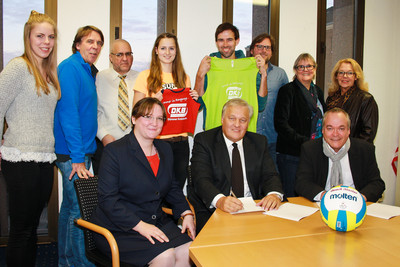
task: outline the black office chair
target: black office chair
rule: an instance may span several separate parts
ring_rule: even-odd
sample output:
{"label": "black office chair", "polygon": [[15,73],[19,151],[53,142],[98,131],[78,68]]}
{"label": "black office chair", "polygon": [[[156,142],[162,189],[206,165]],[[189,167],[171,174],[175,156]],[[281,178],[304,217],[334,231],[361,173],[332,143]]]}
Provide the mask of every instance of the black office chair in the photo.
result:
{"label": "black office chair", "polygon": [[[115,239],[111,232],[105,228],[99,226],[88,221],[91,217],[92,213],[98,202],[98,180],[96,176],[88,179],[78,179],[74,181],[74,184],[82,217],[78,219],[75,219],[75,223],[82,227],[84,231],[85,249],[85,253],[87,258],[98,266],[110,266],[117,267],[122,266],[127,267],[131,265],[119,261],[119,250]],[[92,231],[93,231],[102,235],[106,238],[110,246],[112,255],[112,259],[111,259],[97,249],[93,238]]]}
{"label": "black office chair", "polygon": [[189,166],[188,170],[189,172],[187,188],[187,197],[188,201],[191,205],[191,210],[195,211],[196,227],[196,232],[198,235],[205,224],[206,224],[207,220],[203,220],[208,216],[197,216],[197,215],[205,213],[205,214],[209,214],[209,210],[200,198],[196,193],[194,187],[192,177],[192,173],[191,166]]}

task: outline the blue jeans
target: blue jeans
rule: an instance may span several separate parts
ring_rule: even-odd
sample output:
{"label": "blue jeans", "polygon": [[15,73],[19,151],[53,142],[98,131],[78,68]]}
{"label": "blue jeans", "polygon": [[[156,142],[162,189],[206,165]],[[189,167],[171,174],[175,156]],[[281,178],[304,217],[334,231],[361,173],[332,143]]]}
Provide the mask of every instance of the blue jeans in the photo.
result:
{"label": "blue jeans", "polygon": [[[83,231],[74,224],[74,219],[81,217],[78,203],[73,181],[79,178],[76,173],[70,181],[69,176],[72,170],[72,161],[71,160],[64,162],[56,162],[56,164],[62,174],[63,192],[63,198],[60,211],[58,227],[58,244],[59,266],[96,266],[86,259],[85,253],[84,236]],[[91,162],[90,157],[86,156],[85,161],[86,168],[89,169]]]}
{"label": "blue jeans", "polygon": [[277,163],[279,172],[281,179],[284,192],[285,196],[288,197],[294,197],[298,195],[295,192],[295,188],[296,174],[299,161],[299,157],[286,154],[278,153],[277,154]]}

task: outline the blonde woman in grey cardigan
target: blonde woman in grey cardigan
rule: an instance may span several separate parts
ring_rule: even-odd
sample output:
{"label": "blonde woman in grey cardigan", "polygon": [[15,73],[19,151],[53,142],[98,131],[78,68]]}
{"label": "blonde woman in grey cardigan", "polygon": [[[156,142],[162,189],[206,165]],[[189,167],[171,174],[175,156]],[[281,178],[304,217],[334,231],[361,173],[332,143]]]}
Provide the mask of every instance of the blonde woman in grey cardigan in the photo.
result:
{"label": "blonde woman in grey cardigan", "polygon": [[[56,158],[54,151],[53,123],[54,111],[57,101],[60,97],[60,88],[56,71],[56,26],[53,20],[47,15],[32,11],[29,18],[24,27],[24,44],[25,50],[23,55],[12,60],[0,74],[0,133],[4,142],[1,148],[1,168],[6,181],[9,200],[10,230],[6,256],[7,266],[35,266],[37,233],[36,232],[42,210],[51,193],[53,181],[53,162]],[[3,137],[4,118],[8,125]]]}

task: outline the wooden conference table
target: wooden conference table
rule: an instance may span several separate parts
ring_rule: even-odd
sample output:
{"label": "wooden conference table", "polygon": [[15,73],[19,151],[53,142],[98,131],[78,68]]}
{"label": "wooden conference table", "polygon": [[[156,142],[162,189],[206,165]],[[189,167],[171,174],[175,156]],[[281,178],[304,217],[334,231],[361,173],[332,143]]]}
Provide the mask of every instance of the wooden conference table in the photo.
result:
{"label": "wooden conference table", "polygon": [[[217,210],[193,242],[190,248],[190,256],[197,267],[228,266],[333,266],[400,266],[400,216],[388,220],[372,217],[367,215],[362,225],[352,232],[337,232],[325,225],[321,218],[319,211],[308,217],[304,218],[298,222],[265,215],[260,212],[233,215]],[[318,205],[302,197],[289,198],[289,202],[308,206],[318,207]]]}

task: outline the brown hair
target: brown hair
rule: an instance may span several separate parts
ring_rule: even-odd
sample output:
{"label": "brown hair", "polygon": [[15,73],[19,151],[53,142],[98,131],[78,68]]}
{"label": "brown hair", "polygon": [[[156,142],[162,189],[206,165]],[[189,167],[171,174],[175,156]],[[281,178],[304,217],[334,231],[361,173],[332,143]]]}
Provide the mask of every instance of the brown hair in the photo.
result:
{"label": "brown hair", "polygon": [[160,61],[156,53],[156,49],[157,49],[161,40],[165,38],[169,38],[174,39],[175,44],[176,48],[176,54],[172,64],[172,74],[175,86],[178,88],[183,88],[186,86],[186,82],[187,76],[182,63],[180,51],[178,43],[177,38],[174,34],[168,33],[163,33],[158,36],[154,44],[152,51],[152,57],[150,65],[150,72],[148,78],[147,77],[148,91],[149,95],[156,94],[160,89],[162,85],[162,70]]}
{"label": "brown hair", "polygon": [[220,24],[217,28],[215,34],[215,42],[217,42],[218,36],[219,34],[223,32],[223,31],[230,30],[234,33],[235,40],[238,40],[240,36],[239,37],[239,32],[237,28],[237,27],[232,24],[228,22],[227,22]]}
{"label": "brown hair", "polygon": [[166,111],[164,106],[161,101],[160,101],[156,98],[149,97],[145,97],[137,102],[133,108],[132,111],[132,117],[136,119],[137,119],[142,116],[149,115],[150,113],[153,109],[155,105],[159,105],[161,107],[163,114],[163,116],[164,122],[167,118]]}
{"label": "brown hair", "polygon": [[[57,74],[57,44],[56,40],[57,36],[57,30],[55,22],[46,14],[42,14],[32,10],[30,16],[28,20],[24,26],[24,53],[22,57],[25,61],[27,65],[29,72],[34,76],[36,84],[37,94],[39,97],[41,94],[41,90],[44,94],[48,95],[50,91],[48,84],[49,82],[54,86],[59,98],[61,97],[61,92]],[[36,25],[44,22],[49,23],[53,27],[55,40],[54,45],[52,50],[47,58],[43,59],[41,67],[39,66],[37,61],[34,56],[30,43],[30,35],[32,30]],[[46,77],[42,76],[40,69],[42,69],[45,73]]]}
{"label": "brown hair", "polygon": [[271,43],[271,51],[274,52],[275,48],[275,39],[270,35],[266,33],[262,33],[254,38],[250,46],[250,51],[252,51],[257,43],[261,43],[264,39],[269,39]]}
{"label": "brown hair", "polygon": [[102,42],[101,46],[103,46],[104,42],[104,37],[102,31],[98,28],[94,26],[90,25],[89,25],[79,28],[75,36],[72,46],[72,51],[74,55],[77,51],[76,45],[82,41],[82,38],[88,35],[93,31],[97,32],[100,35]]}
{"label": "brown hair", "polygon": [[347,59],[342,59],[337,62],[334,67],[331,73],[331,83],[329,87],[328,94],[330,96],[340,89],[339,86],[337,79],[337,74],[342,63],[348,63],[352,65],[353,70],[355,73],[357,80],[355,80],[355,83],[358,88],[364,91],[368,92],[368,85],[365,81],[364,79],[364,75],[361,67],[355,60],[350,58],[345,58]]}

